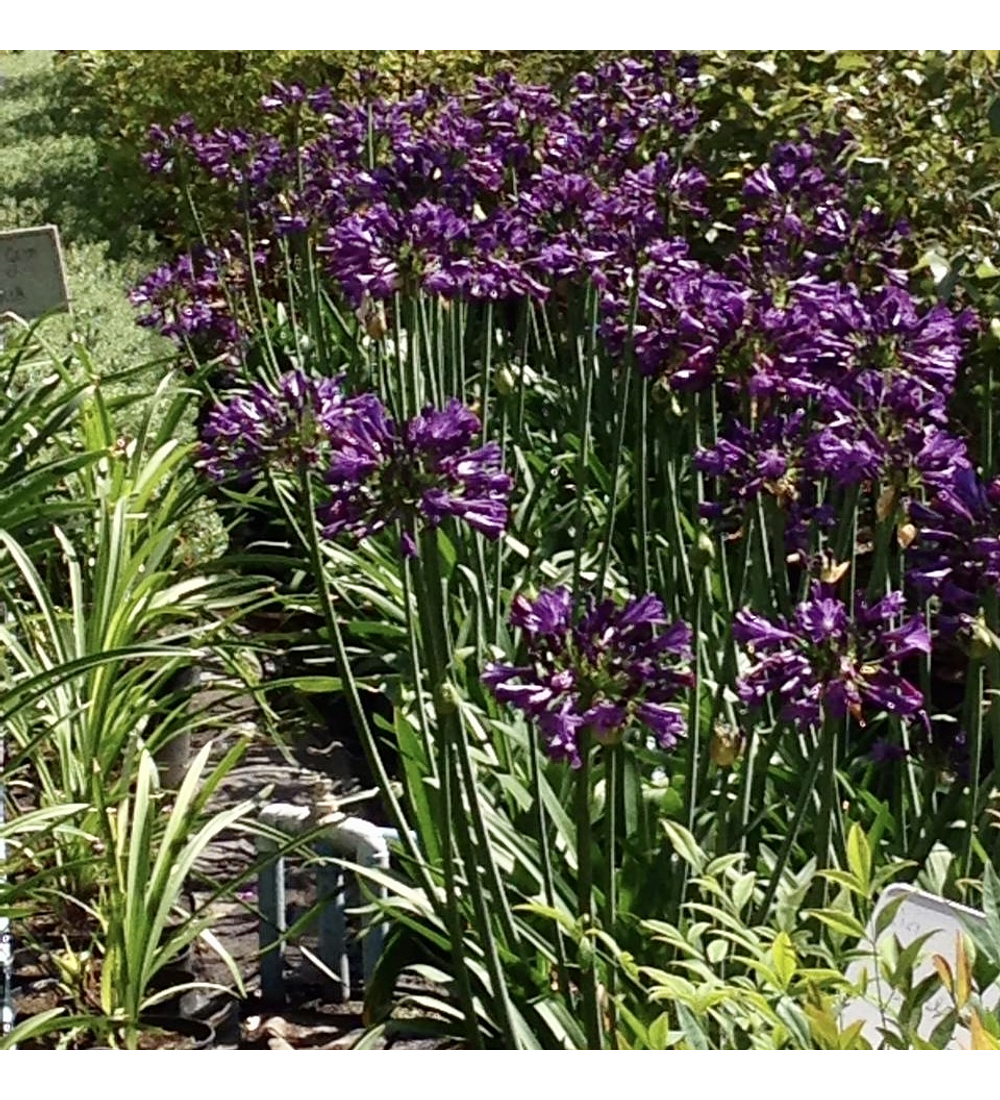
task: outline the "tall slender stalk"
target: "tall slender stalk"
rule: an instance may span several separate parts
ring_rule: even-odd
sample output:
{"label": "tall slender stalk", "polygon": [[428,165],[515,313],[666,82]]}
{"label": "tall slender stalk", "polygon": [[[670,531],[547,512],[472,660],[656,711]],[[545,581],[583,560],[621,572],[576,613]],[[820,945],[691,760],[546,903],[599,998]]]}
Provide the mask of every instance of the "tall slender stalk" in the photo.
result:
{"label": "tall slender stalk", "polygon": [[[437,722],[442,783],[445,789],[451,788],[448,804],[448,816],[440,823],[443,831],[454,837],[465,869],[465,880],[470,893],[502,1030],[507,1041],[516,1046],[516,1032],[494,929],[494,913],[507,946],[513,949],[518,939],[506,891],[492,854],[463,720],[451,693],[448,672],[451,661],[451,645],[445,618],[446,593],[440,574],[436,532],[424,531],[418,570],[421,579],[419,604],[423,635],[423,656]],[[481,861],[492,899],[492,909],[488,902],[479,871]]]}
{"label": "tall slender stalk", "polygon": [[300,465],[299,478],[306,519],[302,526],[318,592],[321,613],[331,642],[353,722],[360,736],[365,753],[402,844],[406,849],[430,897],[434,896],[433,883],[423,870],[423,857],[416,846],[402,807],[396,795],[363,706],[347,653],[339,622],[333,608],[333,599],[315,518],[315,496],[308,464],[304,458]]}
{"label": "tall slender stalk", "polygon": [[838,797],[837,760],[840,722],[828,714],[824,718],[817,754],[821,759],[820,791],[821,795],[817,828],[816,855],[822,866],[835,867],[840,860],[833,841],[840,831],[837,827],[840,815]]}
{"label": "tall slender stalk", "polygon": [[[581,395],[579,407],[579,449],[576,467],[576,504],[574,512],[574,555],[572,592],[579,594],[583,552],[585,541],[584,518],[587,507],[587,494],[591,444],[591,413],[596,367],[593,356],[593,338],[591,330],[596,324],[596,312],[592,318],[588,311],[588,329],[585,334],[577,336],[577,362],[581,386]],[[596,311],[596,294],[592,292],[590,296],[593,300],[592,310]]]}
{"label": "tall slender stalk", "polygon": [[579,752],[582,763],[575,776],[577,851],[577,899],[581,929],[580,964],[580,988],[584,1025],[589,1049],[598,1050],[603,1049],[603,1032],[598,993],[596,961],[596,945],[590,935],[594,925],[591,802],[592,751],[590,733],[585,729],[579,734]]}
{"label": "tall slender stalk", "polygon": [[983,661],[977,657],[971,657],[969,664],[965,705],[966,725],[969,735],[969,766],[968,789],[966,801],[966,826],[963,838],[960,864],[964,877],[971,877],[973,868],[973,841],[978,831],[980,806],[979,801],[979,776],[982,758],[983,738],[984,672]]}
{"label": "tall slender stalk", "polygon": [[[639,591],[644,593],[650,590],[649,545],[649,497],[647,448],[649,388],[645,383],[634,387],[634,450],[633,455],[636,531],[636,549]],[[678,539],[673,547],[674,554],[680,559],[683,555],[682,542]],[[670,506],[677,509],[676,486],[672,484]]]}

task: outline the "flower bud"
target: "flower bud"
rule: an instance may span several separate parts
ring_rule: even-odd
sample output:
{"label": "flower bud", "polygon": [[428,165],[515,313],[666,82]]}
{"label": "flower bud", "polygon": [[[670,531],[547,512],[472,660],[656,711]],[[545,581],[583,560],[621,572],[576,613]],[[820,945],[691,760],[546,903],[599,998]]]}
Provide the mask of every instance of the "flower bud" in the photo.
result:
{"label": "flower bud", "polygon": [[742,737],[738,731],[719,723],[714,729],[709,748],[710,756],[713,762],[719,767],[730,767],[734,764],[742,749]]}
{"label": "flower bud", "polygon": [[700,529],[694,545],[691,549],[689,561],[693,570],[706,569],[714,563],[716,553],[714,541],[706,531]]}
{"label": "flower bud", "polygon": [[497,369],[495,376],[495,388],[500,395],[506,396],[512,393],[516,387],[516,377],[509,367],[502,366]]}
{"label": "flower bud", "polygon": [[453,713],[458,707],[460,700],[459,694],[452,683],[447,681],[440,686],[436,696],[436,703],[441,713]]}
{"label": "flower bud", "polygon": [[969,652],[971,657],[980,660],[985,659],[992,648],[998,645],[998,639],[987,627],[981,617],[970,621],[970,633]]}

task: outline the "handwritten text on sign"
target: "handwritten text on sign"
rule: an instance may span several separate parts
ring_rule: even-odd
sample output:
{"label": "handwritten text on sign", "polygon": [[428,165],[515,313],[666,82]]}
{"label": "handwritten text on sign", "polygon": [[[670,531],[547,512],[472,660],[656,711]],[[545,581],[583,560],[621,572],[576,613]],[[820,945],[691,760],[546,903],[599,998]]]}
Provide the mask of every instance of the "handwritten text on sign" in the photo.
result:
{"label": "handwritten text on sign", "polygon": [[68,309],[68,295],[62,254],[58,231],[55,226],[38,227],[0,232],[0,314],[11,312],[27,320],[36,318],[49,312]]}

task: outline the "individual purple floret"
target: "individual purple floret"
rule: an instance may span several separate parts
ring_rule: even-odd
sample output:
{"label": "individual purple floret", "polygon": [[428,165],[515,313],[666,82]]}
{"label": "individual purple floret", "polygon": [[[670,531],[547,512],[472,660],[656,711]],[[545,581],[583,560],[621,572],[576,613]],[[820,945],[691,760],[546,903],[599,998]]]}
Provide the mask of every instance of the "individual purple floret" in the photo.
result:
{"label": "individual purple floret", "polygon": [[541,591],[534,602],[519,594],[513,602],[509,623],[524,633],[529,658],[526,666],[490,665],[482,679],[499,701],[512,705],[537,722],[549,757],[580,767],[579,733],[588,728],[602,744],[618,743],[635,724],[651,730],[662,750],[672,749],[686,730],[682,712],[672,704],[695,680],[689,667],[691,631],[683,621],[668,625],[662,601],[652,594],[630,600],[622,608],[613,601],[588,601],[579,614],[575,613],[571,593],[563,588]]}
{"label": "individual purple floret", "polygon": [[506,527],[512,478],[502,470],[500,448],[495,442],[477,446],[481,430],[480,420],[456,398],[443,409],[428,408],[399,427],[374,394],[364,394],[343,402],[331,427],[331,458],[326,475],[330,499],[319,511],[326,538],[346,535],[360,540],[399,520],[404,524],[403,549],[410,557],[417,552],[410,527],[418,520],[437,527],[448,515],[460,519],[492,539],[500,537]]}
{"label": "individual purple floret", "polygon": [[246,394],[238,395],[211,411],[202,430],[201,465],[213,480],[220,481],[235,477],[246,484],[265,469],[293,472],[302,461],[316,467],[329,440],[330,428],[343,399],[338,379],[313,379],[299,371],[292,371],[282,376],[273,388],[256,382]]}
{"label": "individual purple floret", "polygon": [[754,664],[739,680],[736,691],[746,705],[759,706],[771,695],[782,703],[781,718],[803,726],[819,725],[825,717],[842,718],[849,713],[863,726],[866,710],[927,721],[921,692],[899,674],[899,663],[910,654],[930,652],[930,636],[919,615],[890,628],[903,612],[902,595],[896,591],[870,606],[859,596],[853,617],[831,586],[816,583],[809,598],[798,605],[790,622],[781,617],[771,620],[745,610],[737,613],[734,629],[735,640],[744,645]]}

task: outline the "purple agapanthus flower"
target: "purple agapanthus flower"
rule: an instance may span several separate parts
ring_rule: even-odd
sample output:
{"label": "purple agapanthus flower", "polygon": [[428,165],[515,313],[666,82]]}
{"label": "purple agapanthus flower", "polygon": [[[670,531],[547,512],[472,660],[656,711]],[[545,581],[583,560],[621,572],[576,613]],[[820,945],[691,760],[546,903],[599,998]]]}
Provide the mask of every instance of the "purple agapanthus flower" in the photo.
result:
{"label": "purple agapanthus flower", "polygon": [[940,601],[939,626],[950,634],[975,616],[987,591],[1000,589],[1000,478],[984,484],[972,468],[964,467],[956,471],[950,483],[941,487],[928,504],[911,503],[909,513],[917,531],[916,541],[909,551],[907,579],[922,597],[936,596]]}
{"label": "purple agapanthus flower", "polygon": [[685,240],[677,238],[655,243],[647,249],[649,261],[638,270],[638,313],[634,323],[630,322],[630,292],[625,284],[612,286],[604,296],[602,333],[616,350],[631,336],[637,365],[643,374],[665,376],[676,390],[704,390],[713,380],[723,352],[733,343],[745,319],[749,291],[744,285],[717,273],[689,256],[689,246]]}
{"label": "purple agapanthus flower", "polygon": [[554,760],[568,762],[573,768],[581,766],[579,735],[586,728],[604,745],[619,742],[629,729],[640,726],[652,732],[662,750],[673,749],[685,731],[684,715],[673,703],[695,681],[689,667],[691,631],[684,622],[668,623],[661,599],[649,593],[620,606],[610,599],[598,603],[591,599],[577,610],[568,588],[541,591],[533,602],[521,594],[514,599],[509,623],[524,632],[528,654],[525,666],[493,664],[484,671],[483,680],[499,701],[510,704],[538,723],[547,754]]}
{"label": "purple agapanthus flower", "polygon": [[325,476],[330,496],[320,512],[326,538],[346,535],[360,540],[399,520],[403,525],[403,549],[410,557],[417,552],[412,529],[417,521],[436,526],[452,515],[490,538],[497,539],[506,528],[512,479],[502,468],[500,447],[494,442],[479,445],[481,421],[456,398],[443,409],[428,408],[400,426],[392,420],[380,400],[371,393],[345,400],[331,426],[332,456]]}
{"label": "purple agapanthus flower", "polygon": [[239,394],[212,410],[202,430],[200,465],[213,480],[222,481],[235,477],[246,484],[265,469],[290,472],[296,470],[301,462],[316,467],[329,440],[332,423],[344,400],[338,379],[314,379],[298,370],[282,375],[274,387],[255,382],[246,393]]}
{"label": "purple agapanthus flower", "polygon": [[858,182],[847,170],[844,155],[853,145],[849,133],[816,135],[802,134],[803,140],[778,144],[771,151],[768,161],[749,174],[743,189],[743,212],[737,223],[740,247],[730,260],[733,267],[747,280],[763,285],[775,279],[817,275],[838,276],[845,273],[852,282],[903,285],[907,280],[901,252],[910,230],[905,221],[892,221],[879,209],[865,204]]}
{"label": "purple agapanthus flower", "polygon": [[816,583],[808,599],[799,604],[789,622],[782,618],[768,619],[746,610],[737,613],[734,629],[735,640],[744,645],[753,662],[736,687],[742,702],[757,707],[770,695],[781,702],[783,719],[805,726],[816,725],[826,717],[841,718],[849,714],[863,726],[866,711],[884,712],[906,718],[918,717],[926,724],[923,696],[899,672],[899,664],[907,655],[930,652],[930,636],[919,616],[892,626],[902,616],[903,598],[897,591],[870,605],[859,595],[853,616],[843,601],[834,595],[832,586]]}
{"label": "purple agapanthus flower", "polygon": [[831,526],[835,518],[830,504],[821,504],[819,493],[821,473],[807,460],[814,441],[811,422],[803,408],[787,414],[774,413],[762,418],[753,431],[736,420],[727,424],[714,447],[700,449],[694,456],[695,468],[717,480],[717,491],[709,492],[700,506],[701,515],[735,531],[745,522],[748,507],[763,493],[773,498],[783,513],[785,545],[790,552],[803,552],[808,549],[814,532]]}

